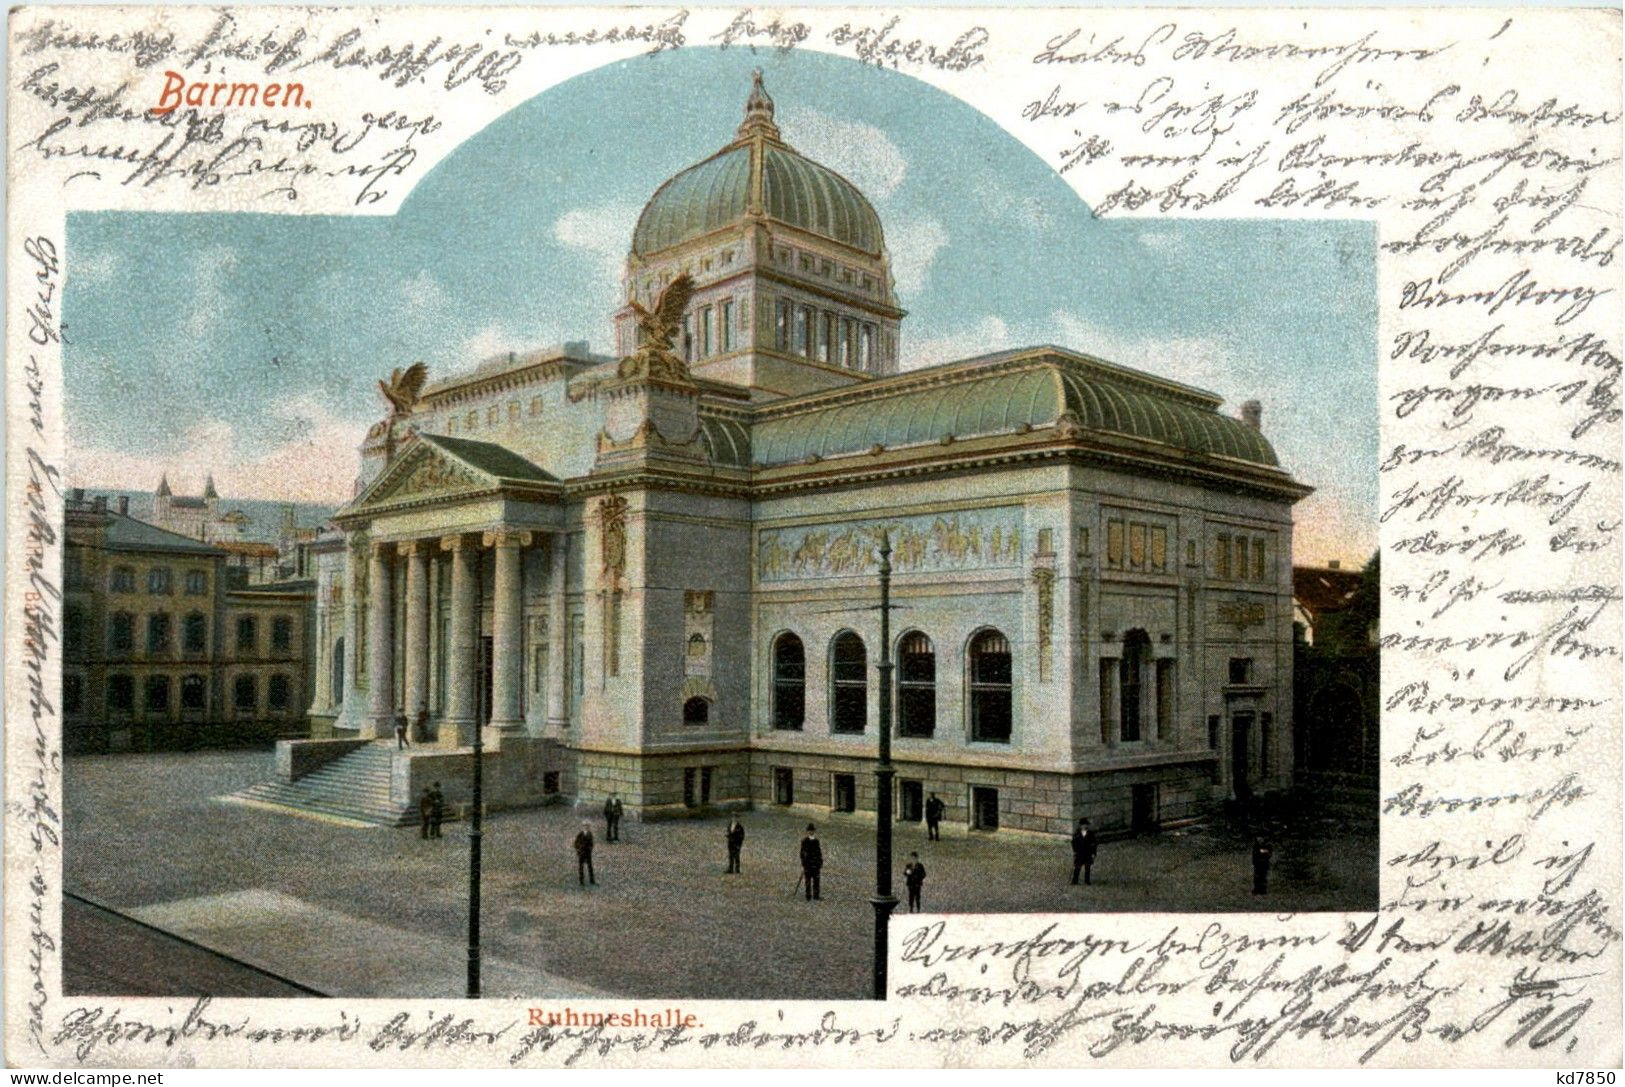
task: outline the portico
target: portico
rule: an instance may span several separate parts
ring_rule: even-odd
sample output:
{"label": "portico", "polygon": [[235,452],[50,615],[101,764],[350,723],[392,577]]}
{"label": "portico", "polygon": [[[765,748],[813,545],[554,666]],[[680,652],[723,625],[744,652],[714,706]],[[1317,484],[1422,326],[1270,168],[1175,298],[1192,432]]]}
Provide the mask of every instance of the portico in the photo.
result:
{"label": "portico", "polygon": [[[397,711],[404,713],[415,729],[420,713],[427,713],[427,736],[414,736],[414,743],[444,750],[471,746],[476,726],[486,728],[485,745],[496,750],[507,736],[542,736],[565,727],[560,667],[567,657],[563,616],[568,571],[562,490],[547,473],[498,446],[425,435],[413,437],[393,466],[334,518],[345,531],[351,556],[365,555],[346,616],[348,636],[365,668],[354,679],[365,693],[364,713],[338,723],[363,738],[391,738]],[[537,706],[526,706],[527,662],[548,661],[547,675],[534,677],[534,691],[546,694]],[[535,620],[527,640],[527,613]]]}

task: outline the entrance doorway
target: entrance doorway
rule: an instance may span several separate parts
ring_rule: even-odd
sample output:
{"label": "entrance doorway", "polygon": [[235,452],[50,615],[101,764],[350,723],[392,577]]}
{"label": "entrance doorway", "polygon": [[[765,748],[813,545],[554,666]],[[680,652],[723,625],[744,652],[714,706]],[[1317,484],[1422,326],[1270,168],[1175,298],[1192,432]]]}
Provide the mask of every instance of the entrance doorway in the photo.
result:
{"label": "entrance doorway", "polygon": [[923,781],[904,779],[900,783],[898,820],[904,822],[920,822],[923,817]]}
{"label": "entrance doorway", "polygon": [[1231,769],[1232,791],[1237,800],[1250,799],[1250,734],[1254,719],[1253,712],[1236,712],[1231,715],[1232,730],[1231,743]]}
{"label": "entrance doorway", "polygon": [[998,829],[999,821],[999,813],[998,792],[997,788],[972,786],[972,829],[990,831]]}
{"label": "entrance doorway", "polygon": [[1153,831],[1157,828],[1159,821],[1157,809],[1158,787],[1157,783],[1148,783],[1131,786],[1131,826],[1135,833],[1144,833]]}

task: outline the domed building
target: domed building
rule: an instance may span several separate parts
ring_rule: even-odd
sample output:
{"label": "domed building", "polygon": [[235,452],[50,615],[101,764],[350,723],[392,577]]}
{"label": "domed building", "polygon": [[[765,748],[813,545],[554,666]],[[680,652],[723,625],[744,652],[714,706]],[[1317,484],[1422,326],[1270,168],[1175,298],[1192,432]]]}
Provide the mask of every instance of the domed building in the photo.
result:
{"label": "domed building", "polygon": [[[834,817],[873,818],[881,655],[892,659],[897,813],[917,821],[934,793],[951,828],[1065,834],[1080,816],[1100,827],[1165,825],[1227,799],[1286,786],[1292,759],[1292,505],[1309,492],[1278,463],[1255,402],[1230,417],[1213,394],[1063,347],[1035,346],[909,371],[882,223],[866,197],[837,173],[797,153],[781,133],[758,75],[732,142],[658,187],[632,235],[613,354],[596,356],[582,343],[500,357],[438,382],[415,366],[382,383],[391,409],[363,444],[357,497],[334,517],[342,532],[321,543],[315,740],[286,744],[265,799],[391,822],[406,819],[430,779],[459,804],[477,728],[489,753],[485,779],[492,806],[621,799],[644,819],[773,805]],[[889,541],[893,611],[884,647],[877,578],[881,540]],[[395,751],[395,715],[410,719],[414,746]]]}

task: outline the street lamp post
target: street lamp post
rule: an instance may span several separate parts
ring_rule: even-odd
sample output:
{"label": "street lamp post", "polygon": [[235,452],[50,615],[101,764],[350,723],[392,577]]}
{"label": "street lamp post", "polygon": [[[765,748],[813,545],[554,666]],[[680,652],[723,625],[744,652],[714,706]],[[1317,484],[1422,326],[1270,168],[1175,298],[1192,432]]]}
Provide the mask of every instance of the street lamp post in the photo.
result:
{"label": "street lamp post", "polygon": [[888,532],[882,535],[880,550],[880,658],[877,667],[879,675],[879,741],[878,762],[875,772],[877,792],[876,863],[876,891],[871,901],[874,911],[873,997],[879,1001],[887,998],[888,923],[898,901],[892,893],[892,853],[893,809],[892,785],[895,772],[891,762],[892,674],[893,667],[890,651],[890,603],[891,549]]}
{"label": "street lamp post", "polygon": [[472,803],[469,837],[470,849],[467,969],[467,997],[471,999],[479,998],[481,989],[481,959],[480,934],[482,838],[482,784],[483,728],[478,718],[475,723],[473,743]]}

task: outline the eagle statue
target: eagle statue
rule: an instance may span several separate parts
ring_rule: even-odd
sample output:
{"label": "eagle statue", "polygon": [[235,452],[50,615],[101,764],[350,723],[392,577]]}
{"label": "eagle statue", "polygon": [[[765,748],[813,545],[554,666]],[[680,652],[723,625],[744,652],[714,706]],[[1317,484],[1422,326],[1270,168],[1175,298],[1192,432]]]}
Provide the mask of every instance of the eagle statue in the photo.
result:
{"label": "eagle statue", "polygon": [[622,362],[619,371],[621,378],[645,375],[683,382],[690,380],[687,368],[674,348],[674,341],[682,327],[683,315],[694,292],[693,278],[687,273],[682,273],[662,290],[651,312],[634,298],[628,301],[636,317],[641,335],[641,341],[636,351]]}
{"label": "eagle statue", "polygon": [[409,416],[418,400],[427,378],[427,368],[424,362],[418,361],[405,368],[396,367],[387,381],[381,379],[377,384],[390,406],[389,414],[380,426],[383,432],[386,464],[394,459],[396,448],[395,429],[397,422]]}
{"label": "eagle statue", "polygon": [[405,368],[396,367],[387,381],[379,380],[379,387],[391,407],[391,419],[398,418],[410,414],[419,397],[427,377],[427,366],[420,360]]}

